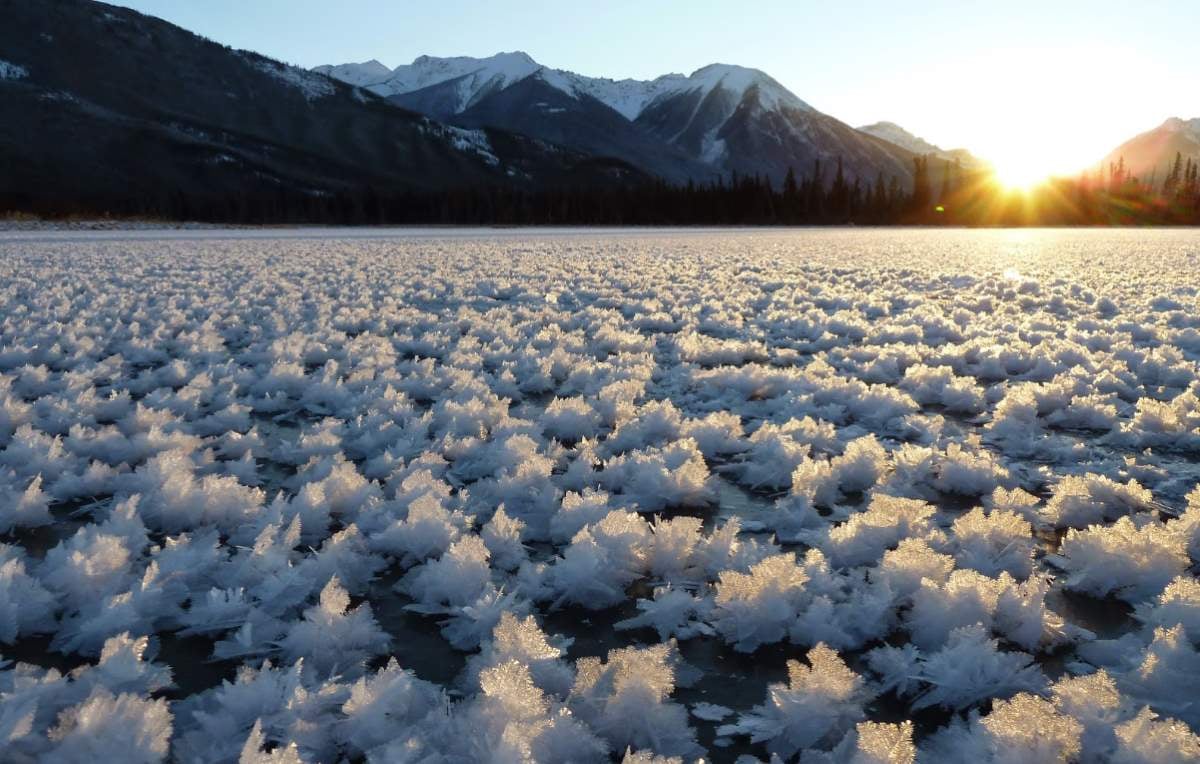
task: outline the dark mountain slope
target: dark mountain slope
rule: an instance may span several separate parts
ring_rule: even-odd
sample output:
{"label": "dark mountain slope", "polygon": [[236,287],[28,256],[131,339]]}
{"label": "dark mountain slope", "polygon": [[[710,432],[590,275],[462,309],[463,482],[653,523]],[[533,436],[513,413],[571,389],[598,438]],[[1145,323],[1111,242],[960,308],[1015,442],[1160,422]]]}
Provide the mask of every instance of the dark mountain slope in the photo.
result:
{"label": "dark mountain slope", "polygon": [[69,204],[80,199],[128,212],[150,200],[181,196],[194,200],[225,200],[268,195],[321,197],[356,188],[420,191],[497,184],[527,187],[618,181],[641,176],[630,168],[609,164],[599,169],[589,158],[526,138],[443,126],[354,87],[250,53],[229,49],[150,16],[88,0],[0,0],[0,114],[0,198],[13,206]]}

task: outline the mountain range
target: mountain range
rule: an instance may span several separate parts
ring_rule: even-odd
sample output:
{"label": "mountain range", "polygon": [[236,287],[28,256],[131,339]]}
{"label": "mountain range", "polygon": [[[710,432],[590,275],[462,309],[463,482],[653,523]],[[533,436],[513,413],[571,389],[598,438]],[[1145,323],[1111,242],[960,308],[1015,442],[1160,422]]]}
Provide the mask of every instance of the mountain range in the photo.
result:
{"label": "mountain range", "polygon": [[614,156],[671,181],[708,180],[734,173],[763,175],[779,183],[790,169],[802,174],[811,172],[815,161],[825,162],[828,180],[840,156],[846,177],[871,182],[879,175],[910,181],[915,154],[928,152],[971,162],[970,154],[943,152],[893,126],[892,132],[858,130],[814,108],[762,71],[728,64],[712,64],[687,75],[669,73],[651,80],[616,80],[586,76],[542,65],[523,52],[507,52],[484,58],[419,56],[413,63],[389,69],[377,61],[316,67],[315,71],[371,91],[395,104],[445,122],[471,128],[491,126],[533,136],[586,153]]}
{"label": "mountain range", "polygon": [[[148,15],[90,0],[0,0],[0,196],[0,210],[73,205],[136,214],[147,208],[186,217],[199,203],[227,215],[231,206],[329,204],[341,193],[385,189],[392,194],[498,188],[521,194],[556,188],[624,188],[656,178],[677,184],[728,179],[732,174],[765,177],[778,186],[790,169],[805,178],[820,164],[825,185],[831,183],[839,164],[847,181],[912,183],[915,157],[929,156],[932,183],[951,162],[970,168],[982,163],[964,149],[944,150],[887,121],[855,128],[815,108],[761,70],[716,63],[687,74],[666,74],[651,80],[612,80],[551,68],[518,51],[483,58],[422,56],[392,70],[377,61],[300,69],[251,52],[232,49]],[[1106,162],[1122,157],[1133,174],[1163,177],[1176,153],[1200,160],[1200,120],[1172,119],[1116,148]]]}

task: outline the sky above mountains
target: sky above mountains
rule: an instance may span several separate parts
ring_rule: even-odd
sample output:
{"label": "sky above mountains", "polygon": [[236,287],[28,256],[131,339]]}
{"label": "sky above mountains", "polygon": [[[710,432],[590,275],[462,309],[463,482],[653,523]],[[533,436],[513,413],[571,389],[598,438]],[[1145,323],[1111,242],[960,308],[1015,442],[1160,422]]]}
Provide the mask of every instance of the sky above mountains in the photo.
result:
{"label": "sky above mountains", "polygon": [[1004,166],[1072,172],[1092,163],[1131,135],[1154,127],[1169,116],[1200,117],[1200,92],[1194,88],[1194,30],[1200,28],[1200,5],[1184,0],[1153,0],[1133,6],[1126,2],[1013,2],[994,4],[930,1],[918,5],[860,1],[835,4],[778,0],[698,3],[670,0],[581,3],[460,0],[415,1],[237,0],[126,0],[118,3],[159,17],[216,40],[304,66],[378,59],[391,68],[423,54],[486,56],[501,50],[523,50],[545,65],[594,76],[650,78],[669,72],[689,72],[716,61],[760,68],[818,109],[856,125],[888,119],[943,147],[963,146]]}

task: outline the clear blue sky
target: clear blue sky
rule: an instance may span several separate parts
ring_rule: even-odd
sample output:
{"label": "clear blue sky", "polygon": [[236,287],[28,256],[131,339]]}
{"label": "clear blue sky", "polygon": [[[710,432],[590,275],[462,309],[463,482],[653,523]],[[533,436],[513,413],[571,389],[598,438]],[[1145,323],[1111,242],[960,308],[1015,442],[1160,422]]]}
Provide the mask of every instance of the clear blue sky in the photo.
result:
{"label": "clear blue sky", "polygon": [[548,1],[534,0],[126,0],[118,3],[159,17],[222,42],[305,66],[377,59],[392,67],[424,54],[485,56],[503,50],[523,50],[543,64],[594,76],[650,78],[666,72],[689,72],[713,61],[761,68],[814,106],[854,125],[889,119],[942,146],[964,146],[995,158],[1035,149],[1034,141],[1053,144],[1035,148],[1062,162],[1081,163],[1171,116],[1200,117],[1197,48],[1200,44],[1200,0],[990,2],[929,0],[922,2],[765,0],[733,2],[669,0]]}

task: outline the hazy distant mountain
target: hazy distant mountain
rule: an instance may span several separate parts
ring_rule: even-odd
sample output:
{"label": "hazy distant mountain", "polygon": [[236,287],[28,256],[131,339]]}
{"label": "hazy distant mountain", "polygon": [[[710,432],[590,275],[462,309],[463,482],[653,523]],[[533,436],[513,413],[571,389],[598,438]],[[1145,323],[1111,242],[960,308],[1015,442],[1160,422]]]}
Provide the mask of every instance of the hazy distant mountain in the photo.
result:
{"label": "hazy distant mountain", "polygon": [[924,155],[928,154],[941,155],[948,153],[941,148],[911,133],[896,123],[885,121],[881,121],[872,124],[858,127],[858,130],[899,146],[915,154]]}
{"label": "hazy distant mountain", "polygon": [[378,62],[317,67],[317,71],[364,87],[400,105],[443,120],[474,127],[487,124],[555,142],[582,151],[618,157],[668,179],[705,179],[734,172],[763,174],[779,181],[791,166],[801,175],[810,172],[815,160],[824,162],[832,179],[832,166],[840,155],[848,176],[873,180],[879,172],[906,180],[911,176],[912,153],[909,149],[858,131],[807,104],[768,75],[755,69],[722,64],[706,66],[689,75],[669,74],[650,80],[592,78],[543,66],[522,52],[511,52],[484,58],[423,56],[386,74]]}
{"label": "hazy distant mountain", "polygon": [[1169,171],[1177,153],[1181,154],[1184,159],[1191,158],[1200,162],[1200,118],[1188,120],[1172,117],[1153,130],[1140,134],[1120,145],[1106,156],[1103,161],[1104,168],[1123,159],[1126,167],[1133,175],[1146,180],[1157,171],[1157,178],[1161,181]]}
{"label": "hazy distant mountain", "polygon": [[858,127],[859,131],[864,132],[904,148],[916,154],[927,154],[940,153],[942,149],[916,136],[895,123],[886,121],[882,121]]}
{"label": "hazy distant mountain", "polygon": [[944,149],[917,136],[895,123],[887,121],[881,121],[869,125],[859,126],[858,130],[894,144],[916,154],[933,156],[951,161],[958,161],[965,167],[977,166],[981,164],[980,160],[965,149]]}
{"label": "hazy distant mountain", "polygon": [[0,1],[0,194],[27,207],[30,200],[89,199],[96,205],[176,195],[227,205],[245,197],[280,194],[305,195],[318,199],[347,188],[437,189],[498,184],[530,187],[606,180],[614,173],[645,177],[631,167],[598,166],[593,158],[502,131],[471,130],[440,124],[334,79],[212,42],[158,19],[90,0]]}

